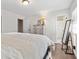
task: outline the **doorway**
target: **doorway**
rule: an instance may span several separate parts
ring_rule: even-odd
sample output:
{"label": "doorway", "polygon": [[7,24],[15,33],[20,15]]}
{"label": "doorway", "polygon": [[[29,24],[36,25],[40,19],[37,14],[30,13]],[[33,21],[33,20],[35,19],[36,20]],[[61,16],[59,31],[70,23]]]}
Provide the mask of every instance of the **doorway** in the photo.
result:
{"label": "doorway", "polygon": [[18,32],[23,32],[23,19],[18,19]]}

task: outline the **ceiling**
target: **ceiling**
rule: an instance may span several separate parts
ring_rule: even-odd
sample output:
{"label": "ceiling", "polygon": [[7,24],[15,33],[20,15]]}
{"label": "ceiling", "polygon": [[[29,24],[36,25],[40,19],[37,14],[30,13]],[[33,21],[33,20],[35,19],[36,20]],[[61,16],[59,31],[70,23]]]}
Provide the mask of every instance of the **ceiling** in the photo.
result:
{"label": "ceiling", "polygon": [[71,6],[72,0],[30,0],[31,2],[29,5],[25,6],[22,5],[20,0],[2,0],[1,3],[1,5],[2,9],[6,9],[6,10],[14,12],[22,15],[29,16],[33,15],[37,13],[40,13],[42,11],[47,11],[51,10],[54,11],[64,9],[69,8],[70,4]]}

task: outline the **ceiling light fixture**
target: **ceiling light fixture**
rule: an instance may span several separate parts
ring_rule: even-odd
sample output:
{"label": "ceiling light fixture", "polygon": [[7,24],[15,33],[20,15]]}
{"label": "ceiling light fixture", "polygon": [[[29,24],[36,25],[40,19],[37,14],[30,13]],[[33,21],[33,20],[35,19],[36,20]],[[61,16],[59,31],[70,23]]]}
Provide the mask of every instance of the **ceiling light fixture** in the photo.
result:
{"label": "ceiling light fixture", "polygon": [[28,5],[29,3],[29,1],[27,0],[22,0],[22,4],[24,5]]}

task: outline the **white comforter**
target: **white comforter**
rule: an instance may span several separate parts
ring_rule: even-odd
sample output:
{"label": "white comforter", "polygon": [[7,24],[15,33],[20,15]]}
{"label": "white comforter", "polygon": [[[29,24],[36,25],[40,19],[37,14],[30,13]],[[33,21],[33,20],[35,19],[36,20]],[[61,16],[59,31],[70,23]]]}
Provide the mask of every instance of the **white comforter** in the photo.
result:
{"label": "white comforter", "polygon": [[48,38],[45,36],[32,34],[24,33],[23,34],[19,33],[11,33],[7,34],[2,34],[1,38],[1,42],[2,50],[1,49],[2,53],[1,51],[2,56],[1,54],[2,58],[3,59],[43,59],[44,56],[46,52],[48,46],[52,44],[52,41]]}

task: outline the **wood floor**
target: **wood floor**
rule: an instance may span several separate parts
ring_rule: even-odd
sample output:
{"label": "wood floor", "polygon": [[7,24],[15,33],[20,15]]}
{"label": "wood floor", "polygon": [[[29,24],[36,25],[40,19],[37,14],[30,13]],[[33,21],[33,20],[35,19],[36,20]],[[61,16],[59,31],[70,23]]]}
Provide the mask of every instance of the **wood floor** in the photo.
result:
{"label": "wood floor", "polygon": [[65,54],[64,51],[61,50],[61,45],[60,44],[56,44],[56,48],[54,52],[52,52],[53,54],[52,58],[53,57],[52,59],[76,59],[74,55]]}

